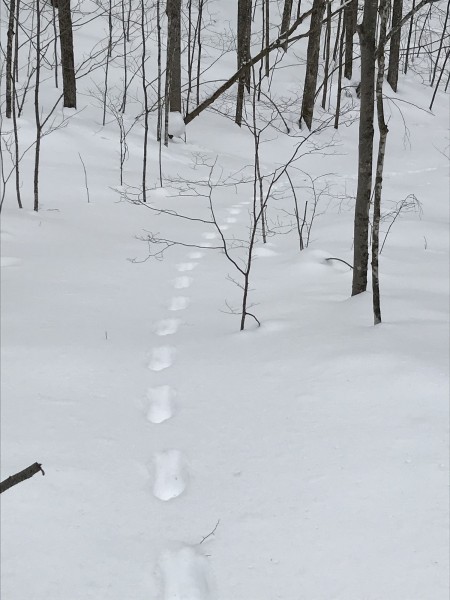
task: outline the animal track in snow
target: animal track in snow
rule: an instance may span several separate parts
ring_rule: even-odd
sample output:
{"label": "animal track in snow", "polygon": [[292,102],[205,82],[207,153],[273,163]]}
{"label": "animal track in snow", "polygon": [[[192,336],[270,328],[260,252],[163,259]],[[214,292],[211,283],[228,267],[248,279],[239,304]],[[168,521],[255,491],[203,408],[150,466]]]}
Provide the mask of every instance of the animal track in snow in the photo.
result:
{"label": "animal track in snow", "polygon": [[2,256],[0,262],[1,267],[9,267],[18,266],[22,264],[22,263],[21,259],[13,257],[8,257]]}
{"label": "animal track in snow", "polygon": [[175,393],[171,387],[167,385],[164,385],[149,389],[147,395],[150,403],[147,414],[147,419],[154,424],[162,423],[172,417],[174,411],[173,400]]}
{"label": "animal track in snow", "polygon": [[177,269],[179,272],[183,272],[192,271],[196,267],[198,263],[194,262],[183,262],[185,263],[181,263],[177,264]]}
{"label": "animal track in snow", "polygon": [[184,310],[189,304],[189,298],[185,296],[174,296],[170,301],[168,309],[171,311],[175,311]]}
{"label": "animal track in snow", "polygon": [[175,348],[168,346],[161,346],[153,349],[152,358],[149,365],[149,369],[156,372],[161,371],[171,366],[173,363],[175,352]]}
{"label": "animal track in snow", "polygon": [[202,236],[203,238],[209,240],[207,239],[211,240],[217,238],[217,233],[211,232],[206,232],[202,234]]}
{"label": "animal track in snow", "polygon": [[188,473],[185,459],[182,453],[177,450],[172,449],[163,452],[157,453],[154,458],[154,463],[155,475],[153,487],[153,493],[155,497],[163,501],[167,501],[177,497],[185,490],[188,480]]}
{"label": "animal track in snow", "polygon": [[167,551],[163,553],[159,561],[159,567],[161,571],[163,582],[163,600],[210,600],[211,596],[210,593],[211,584],[208,565],[206,557],[199,554],[191,547],[186,546],[174,551]]}
{"label": "animal track in snow", "polygon": [[238,220],[234,217],[228,217],[227,219],[226,217],[226,222],[229,223],[234,223]]}
{"label": "animal track in snow", "polygon": [[175,279],[173,284],[175,289],[184,289],[190,287],[191,284],[193,280],[191,277],[185,276],[181,276]]}
{"label": "animal track in snow", "polygon": [[199,259],[203,257],[204,255],[204,253],[199,251],[192,251],[194,252],[190,252],[188,256],[191,259]]}
{"label": "animal track in snow", "polygon": [[223,231],[225,231],[229,229],[229,226],[225,224],[221,225],[219,225],[220,229]]}
{"label": "animal track in snow", "polygon": [[158,322],[156,326],[156,334],[159,336],[163,336],[175,334],[178,329],[180,323],[180,319],[165,319]]}
{"label": "animal track in snow", "polygon": [[233,215],[237,215],[240,214],[241,210],[238,208],[229,208],[228,210],[229,214]]}

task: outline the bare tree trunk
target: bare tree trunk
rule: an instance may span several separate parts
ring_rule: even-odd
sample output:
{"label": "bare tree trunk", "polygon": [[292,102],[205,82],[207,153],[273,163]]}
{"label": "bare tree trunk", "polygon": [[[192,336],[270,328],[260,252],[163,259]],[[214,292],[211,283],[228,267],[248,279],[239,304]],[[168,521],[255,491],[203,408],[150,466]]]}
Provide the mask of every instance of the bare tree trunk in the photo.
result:
{"label": "bare tree trunk", "polygon": [[[269,0],[265,0],[264,9],[265,18],[264,19],[265,24],[263,36],[265,43],[265,47],[269,46],[270,42],[270,4]],[[268,78],[270,74],[270,59],[269,54],[265,54],[265,76]],[[249,31],[249,41],[251,38],[251,29]],[[250,56],[250,48],[249,50],[249,58]],[[249,49],[250,47],[250,41],[249,43]],[[251,22],[249,26],[251,27]]]}
{"label": "bare tree trunk", "polygon": [[448,23],[450,8],[450,0],[448,0],[446,14],[442,34],[440,41],[439,47],[433,71],[432,79],[429,85],[432,87],[434,83],[441,53],[444,40],[445,37],[448,36],[447,23]]}
{"label": "bare tree trunk", "polygon": [[188,23],[187,28],[188,32],[187,47],[187,65],[188,85],[186,97],[186,113],[190,112],[189,111],[190,97],[193,85],[193,66],[195,50],[196,36],[196,31],[193,26],[192,17],[192,0],[188,0]]}
{"label": "bare tree trunk", "polygon": [[408,34],[407,45],[405,55],[404,74],[408,73],[407,72],[408,67],[410,50],[413,27],[416,6],[415,5],[415,0],[412,0],[412,11],[414,12],[411,12],[410,22]]}
{"label": "bare tree trunk", "polygon": [[[439,87],[441,80],[446,68],[446,65],[450,55],[450,49],[448,49],[446,55],[440,74],[437,81],[435,89],[433,93],[432,99],[429,108],[430,112],[431,111],[433,106],[437,91]],[[448,77],[446,86],[445,87],[445,92],[447,92],[447,88],[449,83],[450,78]]]}
{"label": "bare tree trunk", "polygon": [[[14,77],[16,82],[20,81],[19,80],[19,39],[17,34],[15,37],[14,60]],[[16,27],[18,30],[19,24],[20,2],[20,0],[16,0],[16,15],[15,19],[16,23]]]}
{"label": "bare tree trunk", "polygon": [[64,107],[72,108],[76,108],[76,84],[74,60],[73,38],[70,0],[58,0],[59,29],[60,31],[61,61],[63,78]]}
{"label": "bare tree trunk", "polygon": [[196,102],[198,106],[200,99],[200,81],[201,69],[202,47],[201,33],[202,29],[203,9],[204,0],[199,0],[197,30],[197,61],[196,84]]}
{"label": "bare tree trunk", "polygon": [[156,25],[157,31],[157,70],[158,74],[157,83],[157,96],[158,94],[157,103],[157,141],[161,142],[162,122],[162,61],[161,38],[161,23],[160,4],[160,0],[156,0],[156,15],[157,21]]}
{"label": "bare tree trunk", "polygon": [[168,73],[170,79],[169,92],[169,110],[172,112],[182,112],[181,90],[181,0],[167,0],[168,29],[167,40],[167,51]]}
{"label": "bare tree trunk", "polygon": [[11,118],[12,114],[12,103],[14,100],[12,89],[13,89],[13,80],[14,76],[13,61],[13,43],[15,32],[14,28],[15,12],[15,0],[10,0],[9,9],[9,16],[7,36],[6,68],[6,108],[5,113],[7,118]]}
{"label": "bare tree trunk", "polygon": [[372,234],[372,283],[373,303],[374,325],[381,324],[380,290],[379,283],[379,230],[381,214],[381,204],[384,162],[388,129],[385,121],[383,99],[383,88],[385,68],[385,51],[384,49],[390,10],[390,0],[380,0],[380,30],[377,54],[378,70],[376,84],[376,98],[378,125],[380,135],[377,160],[374,193],[374,204]]}
{"label": "bare tree trunk", "polygon": [[148,129],[149,131],[148,118],[148,111],[149,113],[146,73],[145,65],[146,59],[146,41],[147,37],[146,24],[146,14],[144,0],[141,0],[141,32],[142,44],[141,67],[142,81],[144,101],[144,131],[143,154],[142,177],[142,186],[143,202],[146,202],[146,185],[147,163]]}
{"label": "bare tree trunk", "polygon": [[378,0],[365,0],[364,15],[360,31],[361,59],[361,78],[360,91],[361,95],[359,132],[358,169],[358,180],[354,222],[354,249],[352,295],[356,295],[367,290],[369,215],[372,186],[372,172],[374,123],[375,71],[375,43]]}
{"label": "bare tree trunk", "polygon": [[35,39],[36,61],[35,79],[34,102],[36,133],[35,153],[34,176],[33,184],[34,196],[34,211],[38,213],[39,207],[39,177],[40,153],[42,126],[40,118],[40,108],[39,103],[40,81],[41,53],[41,13],[40,0],[35,0],[36,12],[36,32]]}
{"label": "bare tree trunk", "polygon": [[338,61],[339,59],[338,68],[338,78],[337,93],[336,108],[334,126],[335,129],[338,129],[339,124],[340,112],[341,101],[342,87],[342,82],[343,62],[345,31],[345,21],[343,24],[342,31],[340,35],[339,48],[338,54],[339,54]]}
{"label": "bare tree trunk", "polygon": [[[401,28],[399,27],[393,34],[391,38],[390,44],[389,63],[388,67],[387,80],[394,92],[397,92],[399,68],[400,45],[401,39]],[[393,30],[398,27],[402,18],[403,4],[403,0],[393,0],[392,22],[391,26]]]}
{"label": "bare tree trunk", "polygon": [[123,46],[123,67],[124,87],[123,91],[122,104],[120,110],[121,112],[125,113],[127,100],[128,80],[128,71],[127,48],[127,24],[125,16],[125,0],[121,0],[121,14],[122,24]]}
{"label": "bare tree trunk", "polygon": [[13,91],[12,114],[13,121],[14,141],[14,150],[15,172],[15,178],[16,196],[19,208],[23,207],[21,199],[20,182],[20,161],[19,144],[19,140],[17,122],[17,111],[16,100],[15,81],[13,81]]}
{"label": "bare tree trunk", "polygon": [[326,102],[328,89],[329,67],[330,57],[331,35],[331,5],[329,2],[327,5],[327,13],[326,34],[324,52],[325,56],[324,79],[323,86],[322,107],[325,111],[326,107]]}
{"label": "bare tree trunk", "polygon": [[304,121],[308,129],[311,131],[314,108],[320,50],[321,28],[325,7],[325,0],[314,0],[313,4],[310,27],[310,33],[308,42],[306,74],[304,88],[300,122]]}
{"label": "bare tree trunk", "polygon": [[353,41],[356,31],[358,7],[358,0],[352,0],[344,9],[344,20],[346,33],[345,48],[345,60],[344,77],[348,79],[352,79],[353,55]]}
{"label": "bare tree trunk", "polygon": [[59,87],[58,74],[58,39],[57,22],[56,7],[54,3],[52,3],[52,19],[54,39],[53,45],[54,63],[54,73],[55,87],[57,88]]}
{"label": "bare tree trunk", "polygon": [[112,54],[112,34],[113,30],[112,19],[112,0],[109,0],[108,21],[108,49],[106,58],[105,73],[104,87],[103,104],[103,116],[102,123],[105,127],[106,119],[106,112],[108,89],[108,81],[109,67],[110,61]]}
{"label": "bare tree trunk", "polygon": [[[285,0],[280,31],[280,37],[289,30],[291,16],[293,4],[293,0]],[[285,53],[288,47],[287,42],[283,46]]]}
{"label": "bare tree trunk", "polygon": [[[252,0],[238,0],[237,40],[237,66],[238,70],[246,63],[250,60],[251,23]],[[250,79],[250,69],[245,69],[241,74],[238,81],[238,89],[235,122],[240,126],[242,122],[242,118],[245,88],[249,91]]]}

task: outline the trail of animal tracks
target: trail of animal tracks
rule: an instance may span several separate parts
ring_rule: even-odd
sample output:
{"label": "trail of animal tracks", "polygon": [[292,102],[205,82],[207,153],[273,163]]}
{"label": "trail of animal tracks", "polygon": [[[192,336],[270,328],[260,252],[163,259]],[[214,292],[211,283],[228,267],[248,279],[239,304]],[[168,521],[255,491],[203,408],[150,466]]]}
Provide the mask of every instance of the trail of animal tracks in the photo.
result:
{"label": "trail of animal tracks", "polygon": [[[252,264],[249,301],[262,326],[251,320],[246,331],[239,333],[240,274],[219,249],[222,239],[200,197],[178,197],[172,188],[149,192],[149,204],[158,209],[165,205],[204,221],[187,222],[118,200],[111,188],[118,176],[114,169],[90,168],[91,203],[86,202],[83,180],[65,161],[91,152],[117,162],[116,150],[108,139],[92,133],[99,125],[89,111],[72,119],[70,145],[62,130],[45,139],[41,211],[37,214],[5,204],[2,228],[2,469],[5,477],[39,460],[47,476],[37,476],[2,495],[2,598],[13,600],[145,600],[445,600],[448,580],[447,495],[448,467],[448,249],[447,162],[436,149],[446,144],[442,124],[447,107],[437,98],[435,117],[406,104],[403,116],[411,125],[409,149],[403,146],[401,117],[394,112],[389,123],[389,168],[382,190],[393,203],[413,192],[422,202],[423,214],[403,214],[391,231],[380,261],[383,325],[373,328],[370,292],[350,299],[351,271],[344,263],[325,260],[334,256],[351,263],[352,200],[355,190],[356,128],[338,130],[343,151],[330,157],[305,156],[300,166],[314,176],[326,172],[342,196],[320,205],[308,248],[300,253],[291,198],[280,181],[269,210],[271,232],[265,246],[258,235]],[[166,169],[190,180],[201,177],[190,159],[199,152],[233,174],[253,160],[253,142],[243,129],[231,135],[229,121],[207,112],[192,124],[186,143],[175,140],[163,156]],[[234,250],[239,265],[246,264],[241,242],[247,240],[253,191],[250,185],[216,189],[214,197],[217,225]],[[139,239],[149,230],[183,243],[169,248],[161,260],[148,259],[148,245]],[[405,83],[405,95],[426,107],[429,93]],[[287,142],[280,138],[276,156],[266,156],[268,172],[276,167]],[[131,158],[127,175],[139,179],[141,162]],[[157,173],[157,144],[153,141],[149,173]]]}

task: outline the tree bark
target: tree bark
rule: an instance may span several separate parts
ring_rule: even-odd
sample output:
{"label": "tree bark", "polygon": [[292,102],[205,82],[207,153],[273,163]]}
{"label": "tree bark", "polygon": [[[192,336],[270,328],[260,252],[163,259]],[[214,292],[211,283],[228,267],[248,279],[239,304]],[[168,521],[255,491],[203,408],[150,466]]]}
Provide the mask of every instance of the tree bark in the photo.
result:
{"label": "tree bark", "polygon": [[394,92],[397,92],[399,68],[400,43],[401,41],[401,28],[396,29],[399,25],[402,18],[403,0],[393,0],[392,22],[391,26],[395,31],[392,36],[390,42],[390,49],[387,80]]}
{"label": "tree bark", "polygon": [[70,0],[58,0],[58,8],[61,54],[61,58],[63,81],[63,103],[64,107],[72,108],[76,108],[76,83],[74,61],[73,37]]}
{"label": "tree bark", "polygon": [[325,7],[325,0],[314,0],[312,10],[310,29],[310,33],[308,43],[306,72],[301,113],[300,122],[304,121],[308,129],[311,130],[313,116],[318,70],[320,48],[321,28]]}
{"label": "tree bark", "polygon": [[[238,70],[250,60],[251,22],[252,0],[238,0],[237,31],[237,68]],[[242,117],[244,101],[245,87],[249,92],[250,86],[250,69],[245,69],[238,78],[238,87],[235,122],[240,126],[242,122]]]}
{"label": "tree bark", "polygon": [[[286,33],[289,29],[290,22],[293,4],[293,0],[285,0],[283,12],[280,32],[280,36]],[[286,53],[288,47],[287,42],[282,46]]]}
{"label": "tree bark", "polygon": [[36,14],[36,34],[35,39],[36,59],[35,78],[34,101],[34,107],[36,131],[35,154],[33,183],[34,211],[38,213],[39,207],[39,178],[40,156],[40,152],[42,133],[42,125],[40,115],[40,108],[39,104],[41,56],[41,8],[40,4],[41,0],[35,0]]}
{"label": "tree bark", "polygon": [[352,78],[353,56],[353,44],[354,34],[356,33],[358,6],[358,0],[352,0],[349,4],[344,7],[344,18],[346,34],[345,47],[345,58],[344,77],[350,80]]}
{"label": "tree bark", "polygon": [[170,77],[169,94],[169,106],[171,112],[182,112],[181,89],[181,0],[167,0],[167,6],[168,26],[167,59],[168,67],[167,71]]}
{"label": "tree bark", "polygon": [[380,286],[379,285],[379,230],[381,215],[381,206],[383,175],[384,163],[388,130],[385,120],[383,98],[383,88],[385,68],[385,49],[384,49],[390,10],[390,0],[380,0],[380,29],[377,53],[378,72],[376,82],[376,99],[378,126],[380,135],[377,160],[374,193],[374,202],[372,236],[372,287],[373,305],[374,325],[381,324]]}
{"label": "tree bark", "polygon": [[374,123],[375,71],[375,44],[378,0],[365,0],[363,21],[360,30],[361,64],[359,142],[358,157],[358,179],[354,223],[354,250],[352,292],[352,297],[367,290],[368,253],[369,215],[372,186],[372,174]]}
{"label": "tree bark", "polygon": [[9,7],[9,18],[7,36],[6,70],[6,109],[5,113],[7,118],[11,118],[12,114],[12,107],[14,82],[13,80],[14,76],[13,69],[13,41],[15,32],[14,30],[15,8],[15,0],[10,0]]}

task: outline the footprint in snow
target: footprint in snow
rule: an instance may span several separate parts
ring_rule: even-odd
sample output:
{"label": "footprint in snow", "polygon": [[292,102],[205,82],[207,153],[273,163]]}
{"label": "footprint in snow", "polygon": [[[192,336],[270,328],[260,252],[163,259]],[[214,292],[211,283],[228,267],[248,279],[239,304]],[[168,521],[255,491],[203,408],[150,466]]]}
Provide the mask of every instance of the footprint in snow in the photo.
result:
{"label": "footprint in snow", "polygon": [[228,217],[227,219],[226,217],[226,222],[229,223],[236,223],[237,221],[238,220],[234,217]]}
{"label": "footprint in snow", "polygon": [[181,276],[175,279],[173,284],[175,289],[183,289],[187,288],[191,285],[193,280],[191,277],[185,276]]}
{"label": "footprint in snow", "polygon": [[206,557],[198,553],[188,545],[174,551],[167,551],[163,553],[159,561],[159,567],[162,575],[163,585],[163,600],[210,600],[211,596],[211,578]]}
{"label": "footprint in snow", "polygon": [[168,385],[157,386],[148,390],[147,396],[149,400],[149,406],[147,414],[147,418],[151,423],[158,424],[170,419],[174,413],[174,401],[173,401],[175,394],[174,390]]}
{"label": "footprint in snow", "polygon": [[180,324],[180,319],[165,319],[158,322],[156,326],[156,335],[160,336],[173,335],[177,331]]}
{"label": "footprint in snow", "polygon": [[189,298],[185,296],[174,296],[170,301],[168,309],[171,311],[178,311],[186,309],[189,304]]}
{"label": "footprint in snow", "polygon": [[206,232],[202,234],[202,236],[203,238],[209,240],[207,239],[212,240],[216,238],[218,234],[213,232]]}
{"label": "footprint in snow", "polygon": [[204,255],[204,253],[199,251],[193,251],[188,254],[188,257],[191,259],[199,259],[203,257]]}
{"label": "footprint in snow", "polygon": [[163,501],[168,501],[181,495],[186,488],[188,480],[188,474],[186,462],[182,452],[172,449],[155,454],[154,459],[154,472],[153,495],[157,498]]}
{"label": "footprint in snow", "polygon": [[0,263],[1,267],[9,267],[18,266],[22,263],[21,259],[13,257],[7,257],[3,256],[2,258],[1,256]]}
{"label": "footprint in snow", "polygon": [[161,346],[153,349],[152,358],[149,364],[149,369],[156,372],[161,371],[169,367],[173,364],[175,353],[175,349],[169,346]]}
{"label": "footprint in snow", "polygon": [[228,210],[229,214],[233,215],[237,215],[240,214],[241,210],[238,208],[229,208]]}
{"label": "footprint in snow", "polygon": [[177,266],[177,270],[180,272],[184,272],[191,271],[196,267],[198,263],[192,262],[187,262],[183,263],[179,263]]}

